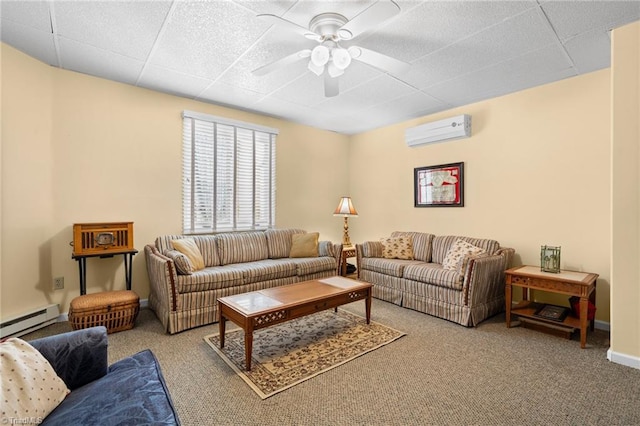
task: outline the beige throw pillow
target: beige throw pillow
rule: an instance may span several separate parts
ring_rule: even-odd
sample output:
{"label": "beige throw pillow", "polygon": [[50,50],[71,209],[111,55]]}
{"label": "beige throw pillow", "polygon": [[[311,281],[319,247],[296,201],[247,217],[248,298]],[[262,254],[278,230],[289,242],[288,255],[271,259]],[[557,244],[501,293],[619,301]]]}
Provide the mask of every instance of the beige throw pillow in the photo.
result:
{"label": "beige throw pillow", "polygon": [[43,419],[57,407],[70,392],[66,385],[43,355],[28,343],[18,338],[10,338],[0,344],[0,380],[2,388],[2,419]]}
{"label": "beige throw pillow", "polygon": [[457,239],[447,252],[443,261],[443,268],[447,270],[456,270],[460,273],[463,273],[470,257],[478,256],[487,252],[483,249],[475,246],[461,239]]}
{"label": "beige throw pillow", "polygon": [[414,259],[412,242],[413,242],[412,236],[406,235],[407,236],[391,237],[380,240],[383,245],[383,257],[390,259],[399,259],[410,260]]}
{"label": "beige throw pillow", "polygon": [[187,256],[180,252],[176,250],[168,250],[164,255],[168,257],[173,260],[175,266],[178,274],[183,275],[191,275],[193,272],[193,266],[191,262]]}
{"label": "beige throw pillow", "polygon": [[194,240],[190,238],[185,238],[183,239],[172,240],[172,244],[174,249],[184,254],[189,260],[194,271],[202,270],[205,266],[204,260],[202,255]]}
{"label": "beige throw pillow", "polygon": [[318,231],[313,233],[297,234],[292,234],[292,244],[290,254],[290,258],[314,257],[318,257],[318,243],[319,235]]}

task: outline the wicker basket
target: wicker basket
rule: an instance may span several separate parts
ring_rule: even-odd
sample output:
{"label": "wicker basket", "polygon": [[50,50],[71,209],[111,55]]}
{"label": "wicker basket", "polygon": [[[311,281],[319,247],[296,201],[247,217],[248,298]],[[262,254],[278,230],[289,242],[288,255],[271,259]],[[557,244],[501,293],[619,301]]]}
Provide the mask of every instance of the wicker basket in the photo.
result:
{"label": "wicker basket", "polygon": [[78,296],[71,301],[68,317],[72,327],[75,330],[98,326],[106,326],[108,334],[133,328],[135,320],[139,312],[139,297],[135,292],[127,290],[120,291],[111,291]]}

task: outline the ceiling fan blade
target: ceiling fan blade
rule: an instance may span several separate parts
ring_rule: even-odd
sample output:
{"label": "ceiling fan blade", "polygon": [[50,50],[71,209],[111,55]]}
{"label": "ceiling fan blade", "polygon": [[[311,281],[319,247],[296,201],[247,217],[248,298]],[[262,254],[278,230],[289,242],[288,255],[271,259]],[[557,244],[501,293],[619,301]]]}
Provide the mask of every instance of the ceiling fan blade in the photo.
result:
{"label": "ceiling fan blade", "polygon": [[276,70],[285,67],[305,58],[308,58],[312,51],[308,49],[305,49],[287,56],[268,64],[258,68],[251,72],[257,76],[263,76]]}
{"label": "ceiling fan blade", "polygon": [[338,78],[332,78],[329,73],[325,73],[324,81],[324,85],[325,97],[336,97],[339,93],[339,83]]}
{"label": "ceiling fan blade", "polygon": [[401,74],[407,71],[411,68],[410,64],[371,50],[357,46],[351,46],[348,50],[353,59],[354,59],[395,75]]}
{"label": "ceiling fan blade", "polygon": [[367,30],[377,27],[378,25],[394,16],[400,12],[400,8],[396,3],[391,0],[380,0],[342,26],[337,32],[338,36],[343,40],[351,40]]}
{"label": "ceiling fan blade", "polygon": [[307,38],[312,40],[321,41],[322,39],[321,35],[315,33],[307,28],[301,26],[293,22],[287,20],[276,15],[270,14],[260,14],[256,16],[270,23],[293,31]]}

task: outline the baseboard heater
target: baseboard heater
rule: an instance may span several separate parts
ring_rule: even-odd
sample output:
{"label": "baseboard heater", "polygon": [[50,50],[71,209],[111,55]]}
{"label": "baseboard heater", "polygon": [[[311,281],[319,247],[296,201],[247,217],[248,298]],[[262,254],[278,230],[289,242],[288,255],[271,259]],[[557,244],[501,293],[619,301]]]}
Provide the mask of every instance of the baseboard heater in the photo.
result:
{"label": "baseboard heater", "polygon": [[45,307],[28,312],[24,314],[3,320],[0,323],[0,338],[4,338],[8,336],[17,337],[46,326],[56,322],[60,312],[58,304],[52,304]]}

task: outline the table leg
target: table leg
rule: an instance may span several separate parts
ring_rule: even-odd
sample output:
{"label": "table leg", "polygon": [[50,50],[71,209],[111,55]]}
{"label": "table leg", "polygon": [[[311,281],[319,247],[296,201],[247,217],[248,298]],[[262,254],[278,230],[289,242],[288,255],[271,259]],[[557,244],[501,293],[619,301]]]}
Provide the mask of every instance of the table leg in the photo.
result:
{"label": "table leg", "polygon": [[[595,307],[596,299],[596,282],[594,282],[594,287],[592,292],[590,296],[589,295],[589,300]],[[590,328],[591,332],[594,332],[595,330],[595,316],[594,319],[590,321]]]}
{"label": "table leg", "polygon": [[122,256],[124,256],[125,274],[126,288],[127,290],[131,290],[132,273],[131,274],[132,260],[133,255],[131,254],[126,253]]}
{"label": "table leg", "polygon": [[253,342],[253,327],[248,327],[245,331],[245,362],[246,368],[245,366],[246,371],[250,371],[251,369],[252,344]]}
{"label": "table leg", "polygon": [[78,261],[79,270],[80,290],[80,294],[85,296],[86,292],[86,257],[82,257],[77,259]]}
{"label": "table leg", "polygon": [[220,348],[224,348],[225,339],[226,319],[220,310],[219,327],[220,347]]}
{"label": "table leg", "polygon": [[505,300],[506,324],[507,328],[510,328],[511,319],[511,315],[512,293],[512,288],[508,278],[507,282],[508,281],[505,286]]}
{"label": "table leg", "polygon": [[367,296],[365,300],[366,321],[367,324],[370,324],[371,311],[372,297],[372,290],[370,287],[367,292]]}
{"label": "table leg", "polygon": [[587,328],[588,318],[587,320],[588,312],[588,303],[589,299],[585,297],[580,297],[580,336],[581,348],[585,348],[586,344]]}

